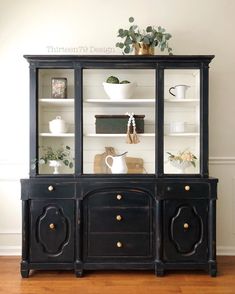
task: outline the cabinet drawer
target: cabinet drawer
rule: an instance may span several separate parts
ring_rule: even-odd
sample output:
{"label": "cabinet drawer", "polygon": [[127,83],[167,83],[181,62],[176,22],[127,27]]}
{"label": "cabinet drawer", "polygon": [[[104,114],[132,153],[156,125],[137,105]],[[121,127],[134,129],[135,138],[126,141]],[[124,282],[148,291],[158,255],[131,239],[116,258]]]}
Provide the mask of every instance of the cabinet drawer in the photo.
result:
{"label": "cabinet drawer", "polygon": [[91,256],[109,257],[114,256],[112,257],[119,256],[149,256],[151,251],[150,246],[150,234],[111,234],[113,235],[107,234],[90,234],[88,242],[88,257]]}
{"label": "cabinet drawer", "polygon": [[106,207],[104,206],[111,207],[132,207],[149,206],[150,198],[150,196],[146,193],[142,191],[132,189],[134,190],[111,190],[103,192],[97,192],[89,196],[88,205],[91,207],[100,206]]}
{"label": "cabinet drawer", "polygon": [[149,208],[111,208],[113,209],[105,208],[97,208],[89,210],[89,231],[92,232],[150,232],[150,212]]}
{"label": "cabinet drawer", "polygon": [[75,194],[75,185],[74,183],[60,182],[55,182],[52,180],[51,182],[43,183],[30,183],[29,194],[31,199],[46,198],[73,198]]}
{"label": "cabinet drawer", "polygon": [[179,197],[182,198],[194,197],[201,198],[209,197],[210,189],[210,185],[207,183],[192,183],[188,182],[180,183],[172,183],[168,182],[170,183],[159,184],[158,187],[158,195],[162,197],[175,198]]}

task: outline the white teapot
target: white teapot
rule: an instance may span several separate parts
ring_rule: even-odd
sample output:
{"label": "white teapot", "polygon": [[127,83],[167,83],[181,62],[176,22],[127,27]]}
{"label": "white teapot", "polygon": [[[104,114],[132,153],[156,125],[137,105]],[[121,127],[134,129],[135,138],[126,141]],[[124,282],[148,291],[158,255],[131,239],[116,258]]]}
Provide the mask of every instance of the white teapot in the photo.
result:
{"label": "white teapot", "polygon": [[[127,152],[125,152],[122,154],[113,156],[111,155],[106,156],[105,161],[106,165],[111,169],[112,174],[126,174],[128,170],[125,159]],[[113,162],[112,161],[112,165],[109,164],[107,160],[108,158],[112,158]]]}
{"label": "white teapot", "polygon": [[49,128],[50,132],[55,134],[66,133],[67,131],[67,126],[65,122],[61,117],[62,116],[57,116],[55,119],[49,122]]}

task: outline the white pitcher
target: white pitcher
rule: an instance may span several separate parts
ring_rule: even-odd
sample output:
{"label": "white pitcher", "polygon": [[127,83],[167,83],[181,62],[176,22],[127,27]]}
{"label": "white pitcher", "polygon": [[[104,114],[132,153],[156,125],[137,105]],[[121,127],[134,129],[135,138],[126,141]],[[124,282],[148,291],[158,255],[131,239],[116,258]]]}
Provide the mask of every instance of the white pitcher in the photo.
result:
{"label": "white pitcher", "polygon": [[[176,99],[185,99],[186,94],[186,90],[191,87],[187,85],[175,85],[177,86],[172,87],[169,89],[169,93],[174,96],[175,96]],[[171,92],[171,90],[175,90],[175,94]]]}
{"label": "white pitcher", "polygon": [[[128,169],[126,164],[125,157],[127,153],[128,152],[124,152],[123,154],[113,156],[111,155],[106,156],[105,161],[106,165],[111,169],[112,174],[123,174],[127,173]],[[109,164],[107,160],[109,159],[107,158],[112,158],[113,162],[112,161],[112,165]]]}

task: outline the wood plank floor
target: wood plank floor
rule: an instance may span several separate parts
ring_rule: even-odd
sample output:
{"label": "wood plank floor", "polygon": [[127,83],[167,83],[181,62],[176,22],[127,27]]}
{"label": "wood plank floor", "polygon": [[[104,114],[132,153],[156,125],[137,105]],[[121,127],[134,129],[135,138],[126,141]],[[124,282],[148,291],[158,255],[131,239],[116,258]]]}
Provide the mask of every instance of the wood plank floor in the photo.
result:
{"label": "wood plank floor", "polygon": [[202,271],[197,272],[193,271],[175,271],[167,272],[164,277],[156,277],[152,271],[93,271],[85,272],[84,278],[76,278],[72,271],[38,271],[32,272],[28,279],[22,279],[19,273],[19,267],[20,257],[0,257],[0,293],[3,294],[40,294],[69,294],[140,294],[157,294],[172,293],[195,294],[206,294],[210,293],[217,294],[235,293],[235,257],[228,257],[220,256],[218,259],[218,265],[219,273],[216,278],[212,278]]}

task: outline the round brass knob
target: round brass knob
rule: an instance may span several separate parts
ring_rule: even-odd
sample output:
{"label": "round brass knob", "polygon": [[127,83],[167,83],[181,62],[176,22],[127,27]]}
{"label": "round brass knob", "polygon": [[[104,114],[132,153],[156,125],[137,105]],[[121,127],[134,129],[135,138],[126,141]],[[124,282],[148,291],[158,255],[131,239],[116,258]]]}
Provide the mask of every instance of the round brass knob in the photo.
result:
{"label": "round brass knob", "polygon": [[52,222],[49,226],[50,229],[53,230],[55,229],[55,224],[53,223]]}
{"label": "round brass knob", "polygon": [[189,191],[190,190],[190,186],[188,185],[185,186],[185,191]]}
{"label": "round brass knob", "polygon": [[188,223],[184,223],[184,226],[183,224],[184,229],[188,229],[189,228],[189,224]]}
{"label": "round brass knob", "polygon": [[117,244],[116,244],[118,248],[121,248],[122,247],[122,243],[121,242],[117,242]]}
{"label": "round brass knob", "polygon": [[54,189],[55,188],[51,185],[49,186],[48,187],[48,191],[52,192]]}
{"label": "round brass knob", "polygon": [[121,200],[122,199],[122,195],[119,194],[116,196],[117,200]]}
{"label": "round brass knob", "polygon": [[122,220],[122,216],[121,215],[117,215],[116,218],[117,221],[121,221]]}

